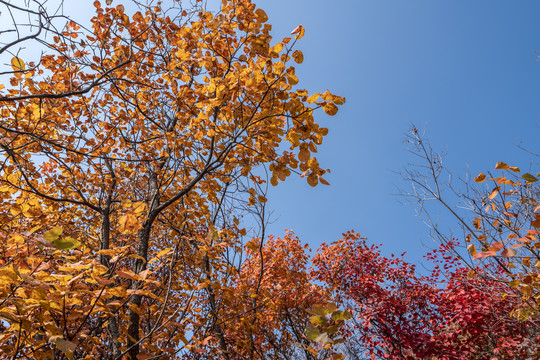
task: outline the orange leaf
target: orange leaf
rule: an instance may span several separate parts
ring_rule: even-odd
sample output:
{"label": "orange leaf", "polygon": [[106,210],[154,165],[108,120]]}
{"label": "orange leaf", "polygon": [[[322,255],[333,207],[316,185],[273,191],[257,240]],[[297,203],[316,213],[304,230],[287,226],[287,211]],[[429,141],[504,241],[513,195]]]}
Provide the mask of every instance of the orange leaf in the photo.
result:
{"label": "orange leaf", "polygon": [[319,177],[319,182],[320,180],[321,184],[328,185],[330,185],[330,183],[321,177]]}
{"label": "orange leaf", "polygon": [[291,33],[291,35],[295,34],[300,33],[301,30],[303,26],[301,24],[294,29],[293,30]]}
{"label": "orange leaf", "polygon": [[307,180],[308,184],[313,187],[315,187],[318,183],[318,179],[316,175],[312,173],[313,174],[308,175]]}
{"label": "orange leaf", "polygon": [[485,251],[478,253],[474,256],[473,255],[473,259],[478,259],[495,256],[496,254],[496,252],[494,251]]}
{"label": "orange leaf", "polygon": [[533,227],[540,228],[540,214],[534,214],[535,218],[536,219],[532,221],[531,224]]}
{"label": "orange leaf", "polygon": [[496,169],[500,169],[505,170],[510,169],[509,165],[505,164],[507,163],[501,162],[497,162],[495,168]]}
{"label": "orange leaf", "polygon": [[489,199],[494,199],[497,195],[499,192],[500,187],[497,187],[493,189],[489,196]]}
{"label": "orange leaf", "polygon": [[304,36],[305,30],[302,25],[300,25],[292,31],[291,34],[296,34],[295,39],[298,40],[302,38]]}
{"label": "orange leaf", "polygon": [[265,11],[259,8],[259,9],[256,10],[255,13],[260,23],[264,23],[268,21],[268,17]]}
{"label": "orange leaf", "polygon": [[480,173],[475,179],[474,177],[474,181],[478,183],[480,183],[484,181],[486,177],[486,175],[482,173]]}
{"label": "orange leaf", "polygon": [[517,253],[518,252],[514,249],[510,248],[506,248],[501,252],[501,256],[504,257],[512,257],[516,255]]}
{"label": "orange leaf", "polygon": [[303,61],[304,57],[302,52],[298,50],[296,50],[292,55],[292,56],[296,63],[301,64]]}

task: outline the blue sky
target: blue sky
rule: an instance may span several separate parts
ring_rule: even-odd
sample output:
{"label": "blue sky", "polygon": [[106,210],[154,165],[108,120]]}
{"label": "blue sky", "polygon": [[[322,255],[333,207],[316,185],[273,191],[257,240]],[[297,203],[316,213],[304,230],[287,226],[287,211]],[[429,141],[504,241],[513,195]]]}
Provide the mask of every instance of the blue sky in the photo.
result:
{"label": "blue sky", "polygon": [[[319,0],[267,0],[255,2],[269,14],[276,42],[301,23],[306,29],[306,35],[298,44],[306,59],[296,68],[300,86],[314,92],[329,90],[348,99],[335,117],[319,116],[320,122],[331,130],[317,156],[322,166],[331,168],[331,186],[312,188],[300,179],[291,179],[271,190],[269,205],[274,211],[270,232],[279,236],[286,229],[292,229],[314,249],[322,242],[330,242],[340,237],[342,232],[353,229],[377,243],[382,243],[385,253],[408,252],[407,259],[417,263],[434,243],[429,238],[429,231],[415,215],[415,207],[402,205],[394,194],[398,186],[406,186],[395,173],[414,159],[404,149],[404,135],[413,123],[427,130],[427,135],[435,149],[447,151],[446,165],[457,177],[492,170],[498,160],[529,170],[532,158],[514,145],[520,144],[539,154],[540,116],[540,65],[535,51],[540,51],[540,1],[489,1],[385,0],[328,2]],[[442,214],[449,230],[454,223]]]}

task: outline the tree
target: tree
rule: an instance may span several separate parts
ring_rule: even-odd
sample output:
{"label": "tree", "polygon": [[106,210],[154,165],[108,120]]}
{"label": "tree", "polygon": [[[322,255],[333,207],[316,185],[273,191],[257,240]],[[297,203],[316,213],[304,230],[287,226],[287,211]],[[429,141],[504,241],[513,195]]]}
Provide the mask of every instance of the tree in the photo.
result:
{"label": "tree", "polygon": [[[466,180],[463,187],[457,187],[447,179],[452,179],[452,174],[443,166],[443,156],[435,153],[429,143],[413,128],[407,140],[411,147],[411,152],[421,159],[420,163],[404,172],[404,179],[411,183],[411,190],[403,193],[419,205],[420,214],[433,231],[434,237],[443,243],[449,243],[452,238],[439,228],[432,209],[426,204],[432,200],[438,202],[458,223],[462,230],[470,258],[464,250],[455,252],[472,269],[480,267],[483,277],[493,280],[506,283],[508,287],[502,292],[521,296],[522,300],[516,307],[514,315],[522,320],[538,316],[540,282],[538,276],[540,265],[540,191],[538,180],[534,175],[522,172],[518,167],[509,165],[503,162],[497,162],[495,168],[498,174],[479,174],[472,184]],[[451,189],[450,194],[446,193],[444,189]]]}
{"label": "tree", "polygon": [[[4,159],[0,167],[1,250],[0,267],[1,324],[0,349],[11,358],[85,358],[90,359],[201,358],[205,356],[231,359],[236,342],[229,335],[239,329],[222,315],[240,318],[239,308],[251,319],[261,318],[253,302],[238,305],[233,290],[242,277],[242,243],[247,235],[240,222],[247,209],[263,209],[267,180],[274,186],[295,172],[303,174],[311,186],[326,182],[322,176],[326,173],[314,156],[327,130],[316,123],[314,114],[319,107],[332,116],[345,100],[328,92],[308,96],[308,90],[300,89],[292,62],[303,63],[303,54],[294,47],[305,31],[300,25],[284,40],[272,44],[267,15],[248,0],[227,0],[216,13],[207,12],[200,1],[187,8],[187,2],[173,1],[169,7],[158,3],[115,5],[110,1],[93,3],[97,11],[88,30],[70,19],[54,38],[40,38],[47,49],[38,63],[27,63],[17,55],[11,61],[13,75],[0,93],[0,148]],[[261,358],[260,342],[250,342],[250,357]],[[296,321],[305,313],[300,309],[290,317]],[[264,179],[262,168],[272,174]]]}
{"label": "tree", "polygon": [[[345,233],[343,239],[321,247],[313,261],[315,268],[314,277],[333,288],[337,299],[353,313],[353,321],[348,324],[347,337],[345,349],[351,359],[380,358],[405,359],[536,359],[540,354],[538,320],[521,321],[510,316],[520,297],[502,295],[506,285],[497,281],[468,275],[469,269],[454,253],[455,243],[444,245],[425,256],[435,265],[430,277],[416,274],[414,266],[404,261],[402,257],[386,257],[381,254],[377,246],[368,244],[355,233]],[[482,268],[476,268],[477,273],[482,274]]]}
{"label": "tree", "polygon": [[[254,239],[246,244],[247,258],[236,279],[234,289],[234,296],[229,299],[230,303],[225,308],[230,314],[223,314],[221,318],[236,319],[225,335],[235,345],[233,353],[237,359],[252,359],[256,350],[258,359],[315,359],[315,349],[304,335],[311,309],[316,305],[329,303],[330,299],[326,290],[312,282],[307,267],[310,259],[307,245],[302,245],[299,238],[289,231],[283,238],[270,237],[261,248],[260,239]],[[254,312],[249,309],[259,309]]]}

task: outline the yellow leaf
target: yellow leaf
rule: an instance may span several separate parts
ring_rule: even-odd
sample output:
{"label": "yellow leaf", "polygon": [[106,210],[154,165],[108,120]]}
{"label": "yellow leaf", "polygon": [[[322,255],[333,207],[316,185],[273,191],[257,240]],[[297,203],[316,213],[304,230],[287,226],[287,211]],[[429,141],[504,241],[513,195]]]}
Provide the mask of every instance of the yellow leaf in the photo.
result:
{"label": "yellow leaf", "polygon": [[326,103],[324,106],[324,110],[328,115],[332,116],[336,114],[338,110],[337,106],[335,104],[331,103]]}
{"label": "yellow leaf", "polygon": [[300,64],[302,63],[304,59],[303,54],[300,50],[296,50],[292,55],[293,58],[296,63]]}
{"label": "yellow leaf", "polygon": [[34,227],[29,231],[29,235],[33,234],[35,232],[41,228],[41,225],[38,225]]}
{"label": "yellow leaf", "polygon": [[210,22],[213,18],[213,14],[210,12],[206,12],[201,15],[201,20],[203,20],[205,22]]}
{"label": "yellow leaf", "polygon": [[16,71],[24,71],[25,69],[25,65],[21,58],[14,56],[11,60],[11,65],[13,70]]}
{"label": "yellow leaf", "polygon": [[162,250],[156,254],[155,258],[160,258],[166,254],[172,251],[172,249],[171,248],[167,248],[163,250]]}
{"label": "yellow leaf", "polygon": [[320,94],[317,93],[312,95],[307,99],[307,102],[311,104],[311,103],[315,103],[318,99],[320,95]]}
{"label": "yellow leaf", "polygon": [[63,231],[62,227],[57,226],[52,229],[44,233],[44,237],[46,240],[51,242],[59,238],[59,237],[63,232]]}
{"label": "yellow leaf", "polygon": [[146,204],[143,202],[137,202],[133,204],[134,213],[138,216],[140,216],[146,209]]}
{"label": "yellow leaf", "polygon": [[108,256],[112,256],[116,254],[117,252],[117,250],[113,249],[102,249],[97,252],[97,254]]}

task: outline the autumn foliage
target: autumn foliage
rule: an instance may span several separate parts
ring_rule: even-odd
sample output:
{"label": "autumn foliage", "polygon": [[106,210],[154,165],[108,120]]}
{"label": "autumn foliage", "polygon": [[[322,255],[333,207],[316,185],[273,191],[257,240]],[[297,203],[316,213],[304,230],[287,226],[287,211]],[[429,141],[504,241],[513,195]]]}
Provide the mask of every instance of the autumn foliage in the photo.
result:
{"label": "autumn foliage", "polygon": [[540,354],[538,344],[540,334],[538,321],[521,321],[512,316],[513,309],[521,302],[519,296],[505,294],[506,284],[482,276],[482,270],[477,268],[478,276],[468,276],[469,270],[454,253],[454,244],[444,245],[425,256],[434,268],[429,276],[418,275],[414,266],[404,261],[402,257],[384,257],[376,245],[370,245],[356,233],[348,232],[343,239],[329,245],[323,245],[313,261],[316,268],[313,276],[331,286],[339,302],[353,313],[353,321],[349,322],[346,330],[348,339],[345,345],[345,351],[351,359],[381,358],[400,359],[439,359],[443,360],[472,359],[536,359]]}
{"label": "autumn foliage", "polygon": [[[470,270],[456,255],[455,243],[448,243],[427,256],[436,266],[431,276],[422,276],[400,257],[386,257],[352,231],[341,240],[321,247],[312,262],[307,249],[291,231],[279,238],[265,232],[267,189],[296,174],[312,186],[325,183],[328,171],[317,161],[316,153],[328,132],[316,115],[335,115],[345,99],[330,92],[310,93],[301,87],[295,68],[305,60],[297,44],[306,31],[300,24],[280,42],[272,39],[268,15],[249,0],[222,0],[219,9],[211,10],[201,1],[172,0],[168,2],[94,1],[94,16],[79,22],[65,14],[47,12],[47,1],[34,1],[35,9],[0,0],[1,8],[14,15],[15,35],[0,31],[0,56],[7,57],[0,78],[0,354],[9,359],[300,359],[387,358],[410,359],[538,359],[538,287],[540,210],[535,176],[526,173],[520,177],[481,175],[475,181],[493,184],[465,240],[475,263]],[[27,59],[23,47],[34,44],[40,54]],[[496,169],[520,174],[519,169],[500,163]],[[246,218],[254,214],[258,224],[248,224]],[[29,24],[16,22],[27,17]]]}
{"label": "autumn foliage", "polygon": [[474,217],[467,236],[468,250],[474,261],[486,269],[491,265],[495,265],[505,271],[498,274],[488,274],[492,278],[506,283],[508,287],[505,292],[521,295],[521,301],[515,310],[514,315],[522,320],[538,317],[539,311],[538,300],[540,300],[540,280],[539,276],[540,262],[540,190],[538,186],[538,178],[530,173],[523,173],[517,166],[511,166],[499,161],[494,168],[500,176],[480,174],[474,179],[477,184],[486,184],[480,200],[474,203]]}
{"label": "autumn foliage", "polygon": [[[295,43],[305,34],[302,25],[292,31],[292,36],[273,42],[266,13],[248,0],[224,0],[219,11],[209,12],[198,2],[172,1],[170,5],[135,2],[118,3],[94,1],[95,15],[88,26],[69,19],[61,31],[13,40],[7,50],[29,39],[48,41],[38,62],[14,55],[4,74],[10,77],[0,88],[0,224],[0,328],[0,352],[11,358],[54,359],[241,358],[248,355],[263,359],[270,350],[285,359],[290,350],[275,350],[302,340],[302,330],[312,287],[300,268],[276,268],[278,259],[298,253],[294,240],[282,250],[290,255],[271,255],[262,241],[243,255],[247,233],[241,221],[248,208],[258,212],[265,204],[265,183],[276,185],[294,173],[304,176],[311,186],[326,182],[315,154],[328,130],[317,123],[314,116],[318,108],[333,116],[344,99],[328,92],[311,94],[300,87],[294,66],[304,60]],[[270,287],[270,276],[284,277],[281,291]],[[27,16],[49,17],[39,9]],[[266,178],[259,177],[264,167],[270,175]],[[12,11],[25,11],[10,4]]]}

